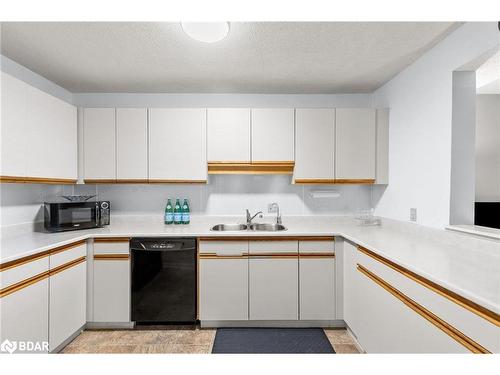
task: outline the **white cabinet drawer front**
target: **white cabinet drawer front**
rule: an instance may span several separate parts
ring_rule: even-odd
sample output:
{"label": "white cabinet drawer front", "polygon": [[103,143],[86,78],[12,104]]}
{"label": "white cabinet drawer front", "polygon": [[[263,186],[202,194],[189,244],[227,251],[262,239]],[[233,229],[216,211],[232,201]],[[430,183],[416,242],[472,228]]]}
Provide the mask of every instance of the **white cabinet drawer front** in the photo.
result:
{"label": "white cabinet drawer front", "polygon": [[22,264],[21,265],[6,269],[0,272],[0,289],[3,289],[38,275],[45,273],[49,270],[49,257],[47,256],[45,257]]}
{"label": "white cabinet drawer front", "polygon": [[334,259],[314,259],[300,258],[299,265],[299,278],[300,286],[299,290],[300,302],[300,320],[335,320],[335,263]]}
{"label": "white cabinet drawer front", "polygon": [[298,254],[298,241],[249,241],[249,251],[250,255],[260,255],[286,253],[292,253]]}
{"label": "white cabinet drawer front", "polygon": [[248,259],[201,259],[199,265],[199,316],[200,320],[248,320]]}
{"label": "white cabinet drawer front", "polygon": [[299,253],[302,254],[314,253],[323,254],[321,253],[328,254],[333,254],[335,250],[335,244],[333,240],[331,241],[299,241]]}
{"label": "white cabinet drawer front", "polygon": [[209,162],[218,161],[231,161],[250,162],[250,109],[246,108],[211,108],[207,110],[207,153]]}
{"label": "white cabinet drawer front", "polygon": [[294,109],[288,108],[267,108],[265,109],[252,109],[251,143],[252,147],[252,161],[294,161],[294,144],[295,132]]}
{"label": "white cabinet drawer front", "polygon": [[2,342],[7,339],[11,341],[31,341],[41,343],[43,342],[48,343],[49,302],[49,278],[44,279],[18,291],[1,298],[0,299],[0,341]]}
{"label": "white cabinet drawer front", "polygon": [[86,263],[84,262],[69,268],[50,277],[50,315],[49,334],[50,350],[52,351],[84,325],[86,321]]}
{"label": "white cabinet drawer front", "polygon": [[223,256],[236,256],[248,254],[248,241],[200,241],[199,246],[199,254],[213,254]]}
{"label": "white cabinet drawer front", "polygon": [[60,252],[50,255],[50,268],[51,270],[66,263],[70,262],[79,258],[86,256],[87,251],[87,247],[85,243],[80,245],[66,249]]}
{"label": "white cabinet drawer front", "polygon": [[117,241],[107,241],[99,242],[99,239],[94,239],[94,254],[130,254],[129,245],[129,240]]}
{"label": "white cabinet drawer front", "polygon": [[94,260],[93,304],[94,308],[94,322],[130,322],[130,260]]}
{"label": "white cabinet drawer front", "polygon": [[468,310],[469,309],[463,307],[391,268],[370,256],[358,250],[357,260],[359,264],[373,272],[414,301],[425,308],[450,325],[491,352],[500,352],[500,327]]}
{"label": "white cabinet drawer front", "polygon": [[298,259],[255,259],[249,258],[249,301],[250,309],[249,320],[298,320]]}

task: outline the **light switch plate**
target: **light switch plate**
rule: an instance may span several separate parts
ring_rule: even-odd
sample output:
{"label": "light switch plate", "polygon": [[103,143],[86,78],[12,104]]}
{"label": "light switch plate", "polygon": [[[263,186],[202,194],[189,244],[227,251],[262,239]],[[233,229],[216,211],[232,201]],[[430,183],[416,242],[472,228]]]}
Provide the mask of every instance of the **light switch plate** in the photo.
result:
{"label": "light switch plate", "polygon": [[417,221],[417,208],[410,208],[410,221],[415,222]]}

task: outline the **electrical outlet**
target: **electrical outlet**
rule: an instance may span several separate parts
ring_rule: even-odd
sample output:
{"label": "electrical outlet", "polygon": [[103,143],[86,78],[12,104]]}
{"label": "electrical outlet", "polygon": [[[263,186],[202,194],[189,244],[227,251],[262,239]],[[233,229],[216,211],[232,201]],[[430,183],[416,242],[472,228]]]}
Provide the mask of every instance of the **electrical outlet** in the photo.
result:
{"label": "electrical outlet", "polygon": [[410,221],[415,222],[417,221],[417,208],[410,208]]}
{"label": "electrical outlet", "polygon": [[268,213],[275,213],[277,212],[277,208],[276,204],[272,203],[269,203],[268,206]]}

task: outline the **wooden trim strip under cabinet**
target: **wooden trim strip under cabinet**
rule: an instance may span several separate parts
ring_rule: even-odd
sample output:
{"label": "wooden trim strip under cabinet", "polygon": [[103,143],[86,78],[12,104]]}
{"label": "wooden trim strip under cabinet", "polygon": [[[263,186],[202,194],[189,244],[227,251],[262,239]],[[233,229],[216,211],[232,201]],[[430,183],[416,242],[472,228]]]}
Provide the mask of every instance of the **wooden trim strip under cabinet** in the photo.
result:
{"label": "wooden trim strip under cabinet", "polygon": [[153,184],[207,184],[207,180],[206,179],[198,180],[190,180],[170,179],[150,179],[149,178],[148,183]]}
{"label": "wooden trim strip under cabinet", "polygon": [[279,259],[283,259],[298,258],[299,254],[296,252],[278,252],[274,253],[257,253],[249,254],[249,258],[257,258],[262,259],[266,258]]}
{"label": "wooden trim strip under cabinet", "polygon": [[199,259],[248,259],[248,253],[243,253],[240,255],[221,255],[214,253],[200,253],[199,255]]}
{"label": "wooden trim strip under cabinet", "polygon": [[28,263],[33,261],[38,260],[47,256],[62,252],[68,250],[86,243],[86,240],[82,240],[75,242],[60,246],[21,258],[0,264],[0,272]]}
{"label": "wooden trim strip under cabinet", "polygon": [[472,352],[475,353],[490,353],[489,351],[473,340],[469,337],[416,302],[361,265],[357,263],[357,270],[379,285],[398,299],[411,309],[420,315],[449,336]]}
{"label": "wooden trim strip under cabinet", "polygon": [[93,260],[104,260],[106,261],[109,260],[127,260],[130,258],[129,254],[94,254]]}
{"label": "wooden trim strip under cabinet", "polygon": [[301,236],[235,236],[233,237],[229,236],[221,237],[216,236],[212,237],[199,237],[198,240],[201,241],[334,241],[334,236],[320,236],[316,237],[312,236],[311,237]]}
{"label": "wooden trim strip under cabinet", "polygon": [[57,274],[65,270],[75,266],[85,261],[86,261],[86,256],[82,256],[82,257],[76,259],[61,265],[49,271],[49,275],[52,276]]}
{"label": "wooden trim strip under cabinet", "polygon": [[390,268],[407,277],[425,287],[442,296],[495,325],[500,327],[500,315],[476,303],[461,296],[456,293],[437,284],[381,256],[363,247],[358,246],[358,250],[368,256],[376,260]]}
{"label": "wooden trim strip under cabinet", "polygon": [[113,243],[120,242],[129,242],[131,238],[127,237],[103,237],[101,238],[94,238],[94,243],[106,243],[115,242]]}
{"label": "wooden trim strip under cabinet", "polygon": [[206,184],[208,180],[191,180],[169,179],[84,179],[84,184]]}
{"label": "wooden trim strip under cabinet", "polygon": [[335,184],[373,184],[375,183],[375,179],[296,179],[294,180],[295,184],[330,184],[328,185]]}
{"label": "wooden trim strip under cabinet", "polygon": [[315,259],[326,258],[335,258],[335,253],[330,253],[314,252],[310,252],[308,253],[299,253],[299,258]]}
{"label": "wooden trim strip under cabinet", "polygon": [[212,161],[208,163],[208,174],[293,174],[293,171],[295,163],[294,161],[270,161],[248,162],[234,162],[230,161],[226,162],[218,161]]}
{"label": "wooden trim strip under cabinet", "polygon": [[77,179],[52,178],[34,177],[7,176],[0,176],[0,183],[27,183],[50,184],[75,184],[77,181]]}

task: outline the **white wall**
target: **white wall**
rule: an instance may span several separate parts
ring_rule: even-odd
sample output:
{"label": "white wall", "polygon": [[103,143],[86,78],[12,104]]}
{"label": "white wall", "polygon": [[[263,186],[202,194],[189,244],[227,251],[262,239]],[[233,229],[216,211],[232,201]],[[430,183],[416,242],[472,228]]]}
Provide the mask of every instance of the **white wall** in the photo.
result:
{"label": "white wall", "polygon": [[373,107],[390,107],[389,162],[389,184],[387,188],[381,187],[374,188],[377,215],[400,220],[408,220],[410,207],[417,208],[418,223],[428,226],[441,228],[449,224],[450,206],[450,198],[452,107],[452,72],[500,45],[500,35],[496,21],[486,23],[466,23],[451,34],[373,94]]}
{"label": "white wall", "polygon": [[[210,176],[209,184],[193,185],[142,185],[138,184],[124,185],[66,185],[2,184],[0,193],[1,215],[1,226],[6,226],[43,221],[42,202],[58,199],[62,194],[95,194],[99,200],[111,200],[112,215],[163,215],[167,198],[189,198],[192,214],[219,215],[243,215],[246,207],[252,212],[263,211],[265,215],[276,215],[267,213],[267,203],[278,202],[283,215],[353,215],[358,209],[371,208],[371,186],[352,186],[318,187],[298,185],[291,185],[289,176],[276,176],[236,175],[234,176]],[[336,198],[312,198],[310,192],[315,189],[333,189],[341,195]]]}
{"label": "white wall", "polygon": [[500,95],[477,95],[476,118],[476,176],[475,180],[476,186],[476,201],[481,202],[500,202]]}

